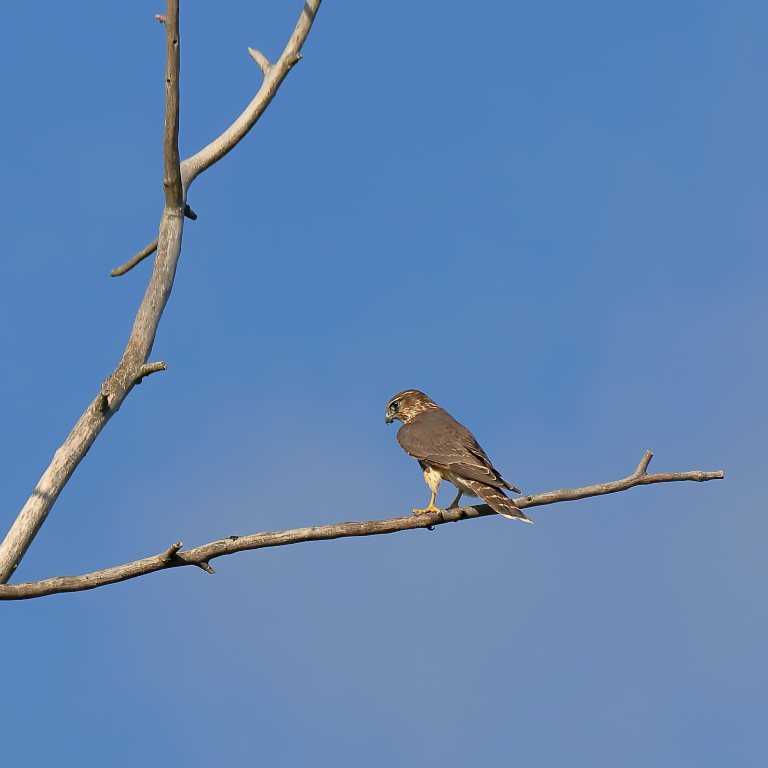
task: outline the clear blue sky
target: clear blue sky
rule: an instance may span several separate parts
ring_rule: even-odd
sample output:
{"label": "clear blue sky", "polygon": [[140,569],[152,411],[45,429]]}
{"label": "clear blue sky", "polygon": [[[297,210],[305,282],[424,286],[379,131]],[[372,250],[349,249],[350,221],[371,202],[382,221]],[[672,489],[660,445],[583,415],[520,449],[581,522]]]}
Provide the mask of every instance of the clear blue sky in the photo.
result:
{"label": "clear blue sky", "polygon": [[[526,494],[610,480],[630,475],[646,448],[655,452],[651,471],[726,470],[725,482],[657,486],[533,511],[534,527],[491,518],[423,531],[246,553],[216,561],[217,576],[185,568],[82,594],[0,605],[2,762],[30,766],[124,767],[148,764],[439,768],[522,765],[528,768],[763,767],[768,759],[768,516],[765,511],[768,137],[768,8],[764,2],[430,2],[325,0],[299,63],[248,140],[193,184],[180,269],[152,355],[170,366],[135,390],[81,465],[16,574],[15,581],[87,572],[158,553],[179,539],[189,547],[234,534],[403,515],[429,499],[421,474],[382,421],[385,401],[402,388],[421,388],[474,432],[495,463]],[[164,31],[153,18],[162,1],[126,3],[39,3],[33,19],[25,4],[8,5],[0,28],[3,245],[0,314],[3,440],[0,520],[4,534],[53,454],[118,360],[149,275],[149,262],[119,280],[108,273],[154,238],[161,209]],[[187,157],[221,132],[250,101],[262,78],[246,47],[276,59],[297,19],[302,0],[219,5],[182,0],[182,151]]]}

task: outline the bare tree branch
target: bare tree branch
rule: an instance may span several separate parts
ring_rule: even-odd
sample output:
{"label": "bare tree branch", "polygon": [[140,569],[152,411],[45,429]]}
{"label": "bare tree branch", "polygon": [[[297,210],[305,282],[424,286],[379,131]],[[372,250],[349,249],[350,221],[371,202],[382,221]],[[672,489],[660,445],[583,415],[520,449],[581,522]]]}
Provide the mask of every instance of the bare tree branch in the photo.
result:
{"label": "bare tree branch", "polygon": [[169,0],[164,21],[166,32],[165,122],[163,148],[164,162],[164,177],[163,184],[167,209],[178,209],[183,207],[184,201],[178,144],[179,126],[179,84],[180,62],[179,27],[179,0]]}
{"label": "bare tree branch", "polygon": [[[181,168],[184,196],[186,200],[189,187],[197,176],[226,155],[245,137],[258,120],[272,100],[287,75],[293,67],[302,57],[300,52],[308,35],[322,0],[306,0],[298,22],[291,37],[278,61],[273,65],[257,50],[248,47],[249,53],[259,66],[264,76],[263,84],[247,108],[224,133],[196,154],[182,163]],[[152,243],[124,265],[111,271],[111,276],[118,276],[126,273],[152,252]]]}
{"label": "bare tree branch", "polygon": [[[131,270],[149,256],[156,251],[158,243],[157,237],[141,251],[121,266],[110,271],[110,276],[115,277],[120,276]],[[188,204],[185,204],[184,216],[192,220],[197,220],[197,214],[190,208]]]}
{"label": "bare tree branch", "polygon": [[156,251],[158,243],[158,239],[157,238],[124,264],[121,266],[110,271],[110,276],[114,277],[123,275]]}
{"label": "bare tree branch", "polygon": [[[71,577],[58,577],[36,582],[0,586],[0,600],[19,600],[45,596],[51,594],[87,590],[127,580],[168,568],[194,565],[214,574],[208,562],[214,558],[249,550],[293,544],[302,542],[328,540],[349,537],[385,534],[414,529],[432,528],[445,523],[493,515],[494,511],[486,505],[443,510],[439,513],[431,513],[381,520],[353,522],[242,536],[234,536],[181,552],[182,543],[178,542],[159,555],[93,573]],[[703,481],[723,479],[723,471],[647,474],[646,470],[653,454],[648,450],[633,474],[622,480],[522,497],[515,500],[520,508],[534,507],[623,491],[638,485],[683,481]]]}
{"label": "bare tree branch", "polygon": [[157,19],[166,26],[167,65],[166,70],[166,111],[164,137],[164,190],[166,203],[161,220],[158,239],[125,265],[112,272],[122,274],[157,249],[157,254],[149,284],[136,316],[126,349],[114,373],[103,382],[101,389],[58,450],[0,546],[0,584],[5,584],[14,572],[67,482],[110,418],[116,413],[131,390],[146,375],[162,368],[145,366],[154,342],[158,326],[172,289],[181,248],[184,217],[197,218],[186,204],[187,189],[196,176],[230,151],[247,133],[270,102],[286,75],[300,57],[299,52],[310,29],[321,0],[307,0],[297,25],[280,59],[273,67],[253,102],[228,131],[198,154],[181,164],[178,149],[180,52],[178,18],[179,0],[166,0],[166,14]]}
{"label": "bare tree branch", "polygon": [[141,366],[137,379],[135,383],[140,384],[144,378],[154,373],[167,370],[167,363],[160,361],[155,363],[147,364]]}
{"label": "bare tree branch", "polygon": [[264,75],[263,84],[252,101],[245,110],[225,132],[203,149],[182,163],[181,167],[185,194],[196,177],[232,150],[247,134],[255,124],[274,97],[282,82],[293,67],[302,57],[300,52],[312,26],[322,0],[306,0],[301,15],[292,35],[278,61],[271,66],[260,52],[249,49],[250,55],[257,61]]}
{"label": "bare tree branch", "polygon": [[265,78],[268,76],[272,68],[272,66],[263,54],[257,50],[249,47],[248,50],[250,55],[259,66]]}

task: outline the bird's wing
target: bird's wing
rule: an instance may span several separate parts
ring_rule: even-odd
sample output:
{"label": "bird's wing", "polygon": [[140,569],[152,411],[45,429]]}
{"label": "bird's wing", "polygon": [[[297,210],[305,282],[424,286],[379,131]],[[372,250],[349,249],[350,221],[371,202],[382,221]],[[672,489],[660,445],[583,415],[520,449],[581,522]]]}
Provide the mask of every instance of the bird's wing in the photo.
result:
{"label": "bird's wing", "polygon": [[479,481],[488,485],[517,491],[496,471],[487,456],[470,431],[460,424],[441,408],[434,408],[419,415],[407,424],[403,425],[398,432],[397,439],[403,449],[413,457],[427,462],[437,468],[446,469],[462,477]]}

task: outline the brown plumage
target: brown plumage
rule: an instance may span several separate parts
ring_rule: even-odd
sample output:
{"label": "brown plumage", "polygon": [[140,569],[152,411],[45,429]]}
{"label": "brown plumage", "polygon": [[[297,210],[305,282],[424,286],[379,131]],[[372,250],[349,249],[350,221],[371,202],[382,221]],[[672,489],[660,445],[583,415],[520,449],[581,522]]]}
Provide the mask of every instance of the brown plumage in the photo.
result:
{"label": "brown plumage", "polygon": [[403,422],[397,434],[398,441],[405,452],[418,460],[432,494],[429,506],[423,510],[414,510],[416,514],[439,511],[434,502],[442,478],[454,484],[460,492],[449,508],[456,508],[462,495],[478,496],[496,512],[508,518],[532,522],[501,489],[506,489],[518,493],[522,493],[505,480],[492,464],[472,433],[422,392],[415,390],[405,390],[394,397],[387,404],[385,422],[397,420]]}

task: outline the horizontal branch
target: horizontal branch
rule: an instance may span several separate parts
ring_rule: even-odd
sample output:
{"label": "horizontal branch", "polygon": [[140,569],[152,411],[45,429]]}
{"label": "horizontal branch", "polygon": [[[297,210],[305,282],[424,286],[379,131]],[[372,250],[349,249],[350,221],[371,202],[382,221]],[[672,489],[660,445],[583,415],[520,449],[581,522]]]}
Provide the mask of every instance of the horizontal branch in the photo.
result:
{"label": "horizontal branch", "polygon": [[168,366],[165,362],[161,361],[154,363],[142,365],[140,369],[136,380],[136,384],[140,384],[144,378],[154,373],[167,370]]}
{"label": "horizontal branch", "polygon": [[[0,586],[0,600],[16,600],[33,598],[58,593],[88,590],[174,567],[194,565],[214,574],[209,564],[211,559],[249,550],[313,541],[384,534],[416,529],[432,529],[438,525],[497,514],[487,505],[443,510],[440,512],[382,520],[351,522],[242,536],[234,536],[181,552],[182,543],[177,543],[161,554],[112,568],[74,577],[56,577],[42,581]],[[683,481],[703,481],[723,479],[723,471],[649,474],[646,471],[653,454],[648,450],[633,474],[622,480],[520,497],[515,500],[520,508],[534,507],[622,491],[638,485]]]}

